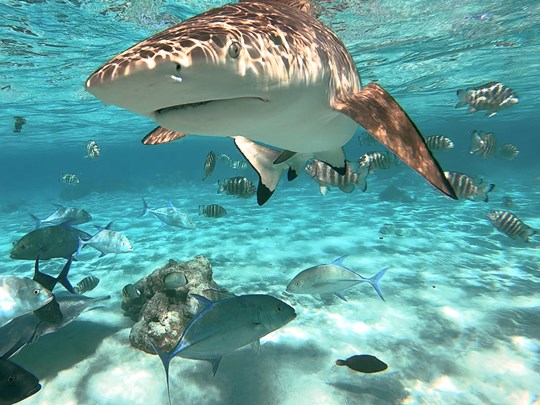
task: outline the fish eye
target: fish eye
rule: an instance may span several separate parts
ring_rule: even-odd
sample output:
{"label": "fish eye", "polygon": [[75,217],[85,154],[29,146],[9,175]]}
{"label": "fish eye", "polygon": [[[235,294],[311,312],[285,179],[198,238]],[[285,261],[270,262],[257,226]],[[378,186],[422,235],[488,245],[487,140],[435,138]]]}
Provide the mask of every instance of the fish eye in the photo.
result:
{"label": "fish eye", "polygon": [[278,306],[277,309],[278,312],[281,312],[282,311],[282,307],[280,306]]}
{"label": "fish eye", "polygon": [[295,281],[295,285],[298,285],[296,286],[300,285],[300,283],[298,280],[296,283]]}
{"label": "fish eye", "polygon": [[14,383],[16,380],[17,379],[13,376],[9,376],[8,378],[8,382],[10,383]]}
{"label": "fish eye", "polygon": [[33,292],[33,294],[37,296],[38,295],[40,294],[40,290],[38,289],[34,289]]}
{"label": "fish eye", "polygon": [[241,49],[240,45],[237,41],[233,41],[229,47],[228,51],[228,55],[232,58],[237,58],[239,55]]}

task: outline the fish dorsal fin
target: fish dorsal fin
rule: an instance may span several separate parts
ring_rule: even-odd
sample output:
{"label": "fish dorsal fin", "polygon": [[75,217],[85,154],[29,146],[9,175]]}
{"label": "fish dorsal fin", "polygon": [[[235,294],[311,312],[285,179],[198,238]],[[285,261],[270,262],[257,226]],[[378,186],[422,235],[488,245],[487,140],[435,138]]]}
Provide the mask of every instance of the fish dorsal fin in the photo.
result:
{"label": "fish dorsal fin", "polygon": [[104,229],[106,230],[110,230],[111,226],[113,222],[112,220],[111,222],[110,222],[106,225]]}
{"label": "fish dorsal fin", "polygon": [[315,15],[315,7],[310,1],[306,0],[240,0],[240,3],[246,3],[250,2],[265,3],[273,4],[273,3],[286,5],[296,9],[310,15]]}
{"label": "fish dorsal fin", "polygon": [[61,204],[55,203],[51,204],[56,207],[58,209],[62,209],[65,207]]}
{"label": "fish dorsal fin", "polygon": [[173,204],[172,200],[168,200],[168,205],[167,203],[168,208],[175,208]]}
{"label": "fish dorsal fin", "polygon": [[349,255],[345,255],[338,258],[331,263],[333,265],[344,267],[343,262],[348,256]]}
{"label": "fish dorsal fin", "polygon": [[214,302],[205,297],[197,294],[191,293],[190,296],[191,296],[199,301],[200,304],[204,306],[202,307],[207,307],[213,303]]}
{"label": "fish dorsal fin", "polygon": [[144,137],[141,142],[145,145],[154,145],[166,143],[171,142],[184,137],[188,136],[188,134],[181,132],[169,130],[161,127],[157,127]]}
{"label": "fish dorsal fin", "polygon": [[212,364],[212,368],[213,374],[215,376],[217,372],[218,368],[222,358],[220,355],[219,357],[215,357],[211,359],[207,360]]}

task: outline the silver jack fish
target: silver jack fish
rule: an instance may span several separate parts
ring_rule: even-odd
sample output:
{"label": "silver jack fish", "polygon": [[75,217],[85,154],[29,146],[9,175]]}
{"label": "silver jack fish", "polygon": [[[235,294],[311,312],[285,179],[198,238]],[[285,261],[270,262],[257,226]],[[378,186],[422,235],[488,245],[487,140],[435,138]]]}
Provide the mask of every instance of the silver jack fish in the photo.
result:
{"label": "silver jack fish", "polygon": [[65,173],[67,174],[61,174],[59,178],[59,182],[70,185],[76,185],[80,183],[80,181],[78,177],[74,174],[69,174]]}
{"label": "silver jack fish", "polygon": [[251,343],[259,344],[259,339],[283,326],[294,319],[296,315],[294,308],[282,301],[269,295],[242,295],[213,302],[202,296],[190,294],[199,301],[203,308],[199,311],[186,327],[182,336],[173,350],[169,353],[163,353],[153,344],[154,349],[159,356],[164,366],[167,380],[167,388],[170,402],[169,375],[169,364],[173,357],[178,356],[185,358],[211,362],[214,376],[218,369],[222,356]]}
{"label": "silver jack fish", "polygon": [[426,138],[425,141],[428,148],[432,151],[447,151],[454,148],[454,145],[451,139],[445,136],[441,135],[434,135]]}
{"label": "silver jack fish", "polygon": [[469,151],[472,154],[480,156],[484,158],[489,158],[493,156],[495,152],[496,148],[496,139],[492,132],[486,133],[483,131],[478,131],[474,130],[471,135],[471,145]]}
{"label": "silver jack fish", "polygon": [[101,152],[100,148],[96,141],[92,140],[89,140],[86,146],[87,152],[87,156],[86,154],[85,158],[93,159],[91,160],[96,159],[100,156]]}
{"label": "silver jack fish", "polygon": [[257,189],[250,180],[244,177],[239,176],[237,177],[229,178],[222,181],[218,181],[218,193],[222,193],[224,192],[229,195],[234,195],[239,197],[248,198],[256,194]]}
{"label": "silver jack fish", "polygon": [[367,167],[371,173],[379,169],[387,169],[398,164],[399,161],[395,155],[387,151],[383,152],[370,152],[363,155],[359,158],[358,163],[359,167]]}
{"label": "silver jack fish", "polygon": [[4,325],[13,319],[25,314],[31,312],[40,308],[52,301],[53,297],[50,291],[34,280],[25,277],[9,276],[0,276],[0,327]]}
{"label": "silver jack fish", "polygon": [[488,202],[488,193],[494,189],[495,185],[493,184],[475,184],[475,181],[468,176],[464,174],[456,172],[445,172],[445,175],[454,189],[454,190],[459,199],[467,199],[473,201],[482,200],[480,201]]}
{"label": "silver jack fish", "polygon": [[203,181],[214,171],[216,163],[216,156],[214,152],[210,151],[207,155],[204,165],[204,170]]}
{"label": "silver jack fish", "polygon": [[195,229],[196,226],[186,213],[179,209],[175,207],[171,201],[168,202],[168,206],[156,209],[150,209],[147,204],[143,197],[143,213],[139,216],[143,216],[149,212],[155,216],[163,225],[167,225],[185,229]]}
{"label": "silver jack fish", "polygon": [[501,146],[498,150],[497,155],[499,157],[507,160],[511,160],[515,158],[519,153],[519,151],[515,145],[511,144],[506,144]]}
{"label": "silver jack fish", "polygon": [[502,233],[513,239],[521,238],[525,242],[529,242],[529,237],[537,233],[537,230],[527,225],[515,215],[508,211],[497,210],[490,212],[487,216],[491,223]]}
{"label": "silver jack fish", "polygon": [[386,268],[380,271],[374,276],[370,278],[365,278],[342,265],[347,256],[343,256],[331,263],[312,267],[302,271],[295,276],[287,286],[287,291],[297,294],[308,294],[312,295],[321,294],[334,294],[343,300],[347,301],[343,294],[343,290],[347,289],[357,284],[364,282],[370,283],[381,299],[384,301],[383,294],[379,286],[379,282],[388,269]]}
{"label": "silver jack fish", "polygon": [[83,247],[87,245],[94,247],[97,250],[101,252],[100,257],[102,257],[109,253],[127,253],[132,251],[132,245],[126,236],[119,232],[110,230],[112,223],[111,221],[105,228],[101,228],[97,233],[87,240],[84,240],[79,237],[79,243],[77,249],[77,255],[79,255]]}
{"label": "silver jack fish", "polygon": [[65,224],[73,225],[82,224],[91,221],[92,219],[91,215],[85,210],[74,207],[64,207],[59,204],[54,204],[58,209],[46,218],[42,220],[30,213],[29,214],[32,218],[36,225],[36,229],[42,226],[52,226],[56,225]]}
{"label": "silver jack fish", "polygon": [[499,82],[489,82],[478,87],[457,90],[457,96],[459,100],[455,107],[458,108],[469,105],[467,112],[471,113],[481,110],[485,110],[489,118],[494,115],[499,111],[509,107],[518,103],[519,100],[517,94],[510,88]]}
{"label": "silver jack fish", "polygon": [[[345,174],[345,158],[343,147],[353,136],[359,125],[445,194],[455,197],[438,164],[429,151],[416,127],[397,102],[378,84],[372,83],[362,89],[355,61],[338,37],[316,18],[311,4],[304,0],[247,0],[209,10],[140,42],[112,59],[93,73],[85,83],[86,89],[105,103],[118,106],[156,121],[161,126],[144,138],[143,144],[160,144],[194,134],[234,137],[236,146],[260,176],[256,202],[261,206],[271,197],[282,175],[292,167],[297,174],[302,171],[307,160],[314,158],[324,161]],[[276,156],[272,150],[252,142],[259,142],[282,150]]]}
{"label": "silver jack fish", "polygon": [[225,216],[227,213],[226,209],[220,205],[216,204],[212,204],[208,205],[200,205],[199,208],[199,215],[204,215],[204,216],[216,218]]}
{"label": "silver jack fish", "polygon": [[351,193],[357,185],[362,191],[366,191],[367,187],[366,179],[369,173],[369,168],[365,166],[360,166],[358,172],[353,171],[351,162],[346,161],[346,173],[342,176],[330,166],[322,161],[314,160],[307,165],[305,170],[319,185],[321,194],[326,195],[329,187],[337,187],[342,191],[346,193]]}
{"label": "silver jack fish", "polygon": [[22,367],[5,358],[0,358],[0,404],[4,405],[15,404],[35,394],[42,388],[37,377]]}

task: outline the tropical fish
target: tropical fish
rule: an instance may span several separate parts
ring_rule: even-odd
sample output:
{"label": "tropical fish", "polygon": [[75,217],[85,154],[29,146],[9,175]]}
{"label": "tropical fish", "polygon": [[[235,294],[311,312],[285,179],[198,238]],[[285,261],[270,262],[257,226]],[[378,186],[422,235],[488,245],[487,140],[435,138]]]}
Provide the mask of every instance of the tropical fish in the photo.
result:
{"label": "tropical fish", "polygon": [[513,201],[512,197],[508,196],[504,196],[502,199],[502,203],[505,208],[509,209],[513,207]]}
{"label": "tropical fish", "polygon": [[141,292],[132,284],[128,284],[123,287],[122,291],[122,295],[124,298],[128,298],[132,299],[137,298],[141,295]]}
{"label": "tropical fish", "polygon": [[187,284],[187,280],[185,276],[182,272],[173,272],[169,273],[163,277],[163,285],[168,289],[174,289],[180,287],[181,287]]}
{"label": "tropical fish", "polygon": [[496,229],[513,239],[521,238],[525,242],[529,242],[529,237],[539,232],[526,224],[515,215],[509,211],[497,210],[489,213],[487,216],[491,223],[494,225]]}
{"label": "tropical fish", "polygon": [[216,163],[216,156],[214,152],[210,151],[207,156],[205,160],[204,167],[204,172],[203,181],[214,171]]}
{"label": "tropical fish", "polygon": [[483,131],[476,131],[476,130],[472,132],[471,139],[471,145],[469,149],[469,153],[480,156],[484,158],[489,158],[493,156],[495,152],[496,148],[496,139],[493,133],[486,133]]}
{"label": "tropical fish", "polygon": [[66,173],[67,174],[61,174],[59,180],[59,182],[70,185],[76,185],[80,183],[80,181],[78,177],[74,174],[70,174]]}
{"label": "tropical fish", "polygon": [[86,146],[87,152],[87,156],[86,154],[85,158],[93,159],[91,160],[96,159],[100,156],[101,152],[100,148],[96,141],[93,140],[89,140]]}
{"label": "tropical fish", "polygon": [[371,284],[381,299],[384,301],[383,294],[379,286],[379,282],[388,269],[386,268],[380,271],[374,276],[370,278],[365,278],[349,269],[343,266],[343,261],[348,256],[343,256],[328,264],[318,265],[304,270],[297,274],[288,285],[286,290],[296,294],[308,294],[312,295],[321,294],[334,294],[343,300],[347,301],[343,294],[343,290],[347,289],[355,285],[363,282],[367,282]]}
{"label": "tropical fish", "polygon": [[100,257],[102,257],[109,253],[127,253],[132,251],[132,245],[126,236],[119,232],[110,230],[112,222],[110,222],[106,227],[101,229],[94,235],[90,238],[86,240],[79,238],[79,241],[77,249],[77,255],[79,255],[83,247],[87,245],[94,247],[97,250],[101,252]]}
{"label": "tropical fish", "polygon": [[519,151],[515,145],[511,144],[504,144],[498,149],[497,153],[498,157],[505,159],[510,160],[514,159],[519,153]]}
{"label": "tropical fish", "polygon": [[10,255],[11,259],[30,260],[35,260],[39,257],[40,260],[47,260],[53,258],[70,258],[77,250],[79,238],[84,239],[88,239],[92,236],[85,232],[69,226],[61,225],[56,225],[37,229],[25,235],[15,243]]}
{"label": "tropical fish", "polygon": [[0,276],[0,326],[4,325],[13,319],[42,307],[48,303],[53,299],[51,292],[35,281],[29,278],[10,275]]}
{"label": "tropical fish", "polygon": [[366,191],[367,187],[366,179],[369,173],[369,168],[366,166],[360,166],[357,172],[354,171],[350,162],[346,161],[346,173],[342,176],[329,165],[319,160],[314,160],[306,166],[305,172],[309,175],[319,184],[321,194],[326,195],[328,187],[338,187],[342,192],[349,193],[353,191],[356,184],[362,191]]}
{"label": "tropical fish", "polygon": [[518,103],[519,99],[516,93],[510,88],[499,82],[489,82],[477,87],[457,90],[457,94],[459,101],[455,107],[459,108],[469,104],[468,111],[470,113],[485,109],[489,118],[494,115],[499,111],[505,108],[507,108]]}
{"label": "tropical fish", "polygon": [[[161,126],[142,139],[144,144],[158,144],[182,138],[190,134],[205,134],[209,136],[232,136],[238,149],[259,174],[260,181],[257,191],[257,201],[260,206],[270,198],[283,174],[291,168],[298,174],[302,171],[307,160],[314,157],[334,167],[343,175],[345,171],[345,158],[343,147],[353,136],[359,125],[445,194],[455,197],[438,164],[429,151],[415,126],[396,101],[378,84],[372,83],[362,89],[356,65],[352,57],[337,36],[315,17],[313,7],[306,1],[279,0],[267,1],[252,0],[214,8],[144,40],[118,55],[90,75],[85,84],[87,90],[106,104],[112,104],[152,119]],[[245,142],[245,138],[284,150],[279,152],[252,142]]]}
{"label": "tropical fish", "polygon": [[228,166],[234,169],[245,169],[249,166],[248,165],[245,161],[239,160],[234,160],[228,155],[223,153],[219,155],[219,158]]}
{"label": "tropical fish", "polygon": [[426,138],[425,140],[426,144],[430,151],[446,151],[454,148],[454,145],[451,139],[445,136],[441,135],[434,135]]}
{"label": "tropical fish", "polygon": [[169,364],[173,357],[178,356],[185,358],[208,361],[212,364],[212,369],[215,376],[218,369],[222,356],[251,343],[259,344],[259,339],[283,326],[294,319],[296,315],[294,308],[282,301],[269,295],[241,295],[213,302],[202,296],[189,294],[198,300],[203,307],[192,319],[185,329],[182,336],[174,348],[168,353],[160,352],[153,343],[154,349],[159,356],[164,366],[167,380],[167,387],[170,401],[169,378]]}
{"label": "tropical fish", "polygon": [[20,116],[15,116],[14,119],[14,127],[13,131],[14,133],[18,133],[22,132],[22,129],[25,124],[26,124],[26,120],[24,117]]}
{"label": "tropical fish", "polygon": [[55,211],[46,218],[42,220],[30,213],[29,214],[36,223],[36,228],[43,226],[47,226],[64,224],[75,225],[82,224],[91,221],[92,219],[91,215],[85,210],[74,207],[65,207],[59,204],[54,204],[58,209]]}
{"label": "tropical fish", "polygon": [[96,288],[100,281],[100,279],[92,275],[85,277],[77,283],[74,287],[74,293],[79,295],[83,295],[87,292],[91,291]]}
{"label": "tropical fish", "polygon": [[363,355],[355,355],[350,357],[345,360],[336,360],[336,365],[341,366],[346,366],[353,370],[364,373],[375,373],[383,371],[388,368],[387,364],[383,362],[374,356],[365,354]]}
{"label": "tropical fish", "polygon": [[171,201],[168,202],[168,206],[156,209],[150,209],[147,204],[143,197],[143,213],[139,216],[143,216],[149,212],[155,216],[163,225],[168,225],[180,228],[189,229],[195,229],[196,227],[193,222],[186,213],[179,209],[175,207]]}
{"label": "tropical fish", "polygon": [[364,134],[358,136],[358,140],[361,147],[368,146],[375,146],[379,144],[379,143],[373,136],[366,132],[362,133]]}
{"label": "tropical fish", "polygon": [[104,300],[111,299],[109,295],[93,298],[62,291],[56,294],[56,299],[59,304],[60,310],[63,316],[61,322],[51,322],[43,321],[37,317],[34,313],[29,313],[15,319],[0,329],[0,358],[10,358],[27,345],[33,343],[42,336],[55,332],[73,322],[83,311],[97,307],[99,302]]}
{"label": "tropical fish", "polygon": [[395,155],[387,151],[383,152],[370,152],[363,155],[359,158],[358,163],[359,167],[367,167],[371,173],[379,169],[387,169],[398,164],[398,160]]}
{"label": "tropical fish", "polygon": [[250,180],[244,177],[238,176],[239,177],[227,178],[222,181],[218,181],[218,193],[222,193],[224,192],[229,195],[234,195],[239,197],[248,198],[254,195],[257,191],[256,187],[252,184]]}
{"label": "tropical fish", "polygon": [[0,405],[8,405],[17,403],[37,393],[42,388],[37,377],[22,367],[7,359],[0,358]]}
{"label": "tropical fish", "polygon": [[199,215],[204,215],[208,217],[212,217],[216,218],[225,216],[227,213],[226,209],[220,205],[216,204],[212,204],[208,205],[199,205]]}
{"label": "tropical fish", "polygon": [[456,172],[444,172],[459,199],[467,199],[473,201],[482,200],[480,201],[488,202],[488,193],[494,189],[495,185],[493,184],[483,184],[483,182],[476,184],[474,180],[468,176],[464,174]]}

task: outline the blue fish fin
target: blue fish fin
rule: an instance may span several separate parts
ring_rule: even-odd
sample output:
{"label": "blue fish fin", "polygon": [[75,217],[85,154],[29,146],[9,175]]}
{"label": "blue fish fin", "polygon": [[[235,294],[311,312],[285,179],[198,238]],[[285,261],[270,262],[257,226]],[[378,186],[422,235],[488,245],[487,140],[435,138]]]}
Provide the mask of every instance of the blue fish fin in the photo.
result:
{"label": "blue fish fin", "polygon": [[108,253],[106,252],[101,252],[101,253],[98,257],[100,258],[106,255]]}
{"label": "blue fish fin", "polygon": [[47,274],[43,273],[39,271],[39,254],[37,258],[36,257],[34,272],[33,280],[37,282],[45,288],[49,290],[51,292],[55,285],[57,280],[53,277]]}
{"label": "blue fish fin", "polygon": [[215,357],[211,359],[207,360],[212,364],[212,368],[213,374],[215,376],[217,372],[219,365],[222,359],[222,356],[218,356],[220,357]]}
{"label": "blue fish fin", "polygon": [[63,286],[65,287],[67,291],[73,294],[77,294],[74,288],[71,284],[68,279],[68,275],[72,261],[73,261],[73,256],[70,256],[67,262],[59,275],[56,280]]}
{"label": "blue fish fin", "polygon": [[106,225],[104,229],[109,230],[110,230],[111,226],[113,222],[112,220],[111,222],[110,222]]}
{"label": "blue fish fin", "polygon": [[334,293],[336,296],[346,302],[348,302],[348,301],[343,294],[343,292],[342,291],[338,291]]}
{"label": "blue fish fin", "polygon": [[384,301],[385,301],[383,294],[380,288],[379,283],[380,280],[384,275],[388,269],[389,268],[384,268],[375,275],[367,280],[373,287],[376,291],[380,298]]}
{"label": "blue fish fin", "polygon": [[57,208],[57,209],[61,209],[66,208],[61,204],[57,203],[53,203],[51,204]]}
{"label": "blue fish fin", "polygon": [[172,200],[168,200],[168,205],[167,203],[168,208],[174,208],[174,206]]}
{"label": "blue fish fin", "polygon": [[334,265],[344,267],[343,262],[348,256],[349,255],[344,255],[335,260],[330,264]]}
{"label": "blue fish fin", "polygon": [[205,307],[211,305],[213,302],[207,298],[198,294],[190,293],[190,297],[191,296],[199,301],[199,303]]}
{"label": "blue fish fin", "polygon": [[250,344],[250,346],[254,352],[258,355],[260,354],[260,339],[257,339],[257,340]]}
{"label": "blue fish fin", "polygon": [[78,239],[79,241],[76,253],[77,256],[80,255],[81,251],[85,244],[85,243],[79,235]]}
{"label": "blue fish fin", "polygon": [[142,200],[143,204],[143,210],[142,214],[141,214],[137,217],[141,217],[148,213],[149,208],[146,201],[145,200],[143,196]]}
{"label": "blue fish fin", "polygon": [[30,213],[28,213],[31,217],[32,219],[35,223],[35,229],[36,229],[40,228],[41,224],[41,220],[37,217],[34,215]]}
{"label": "blue fish fin", "polygon": [[150,343],[152,347],[155,352],[159,357],[164,367],[165,373],[166,374],[167,390],[169,405],[171,405],[170,389],[169,374],[169,368],[170,362],[174,356],[169,353],[165,353],[159,350],[156,346],[152,340],[150,340]]}

